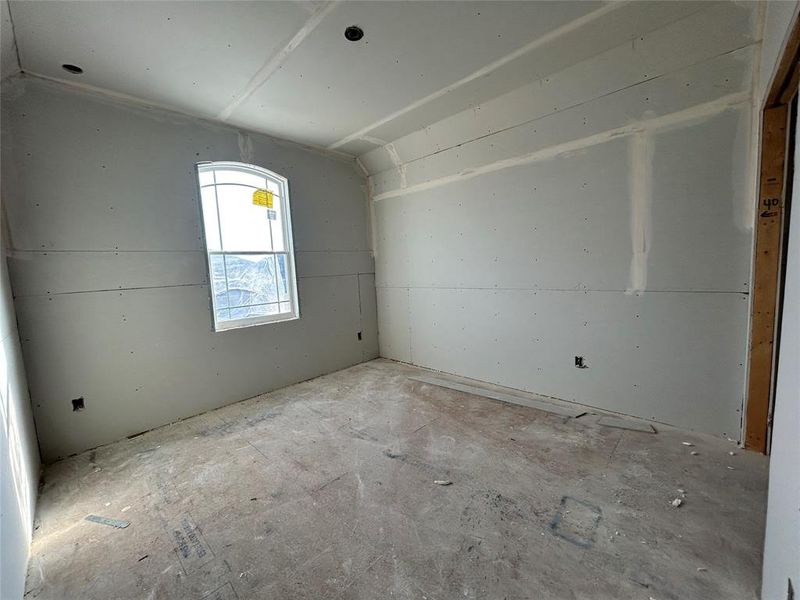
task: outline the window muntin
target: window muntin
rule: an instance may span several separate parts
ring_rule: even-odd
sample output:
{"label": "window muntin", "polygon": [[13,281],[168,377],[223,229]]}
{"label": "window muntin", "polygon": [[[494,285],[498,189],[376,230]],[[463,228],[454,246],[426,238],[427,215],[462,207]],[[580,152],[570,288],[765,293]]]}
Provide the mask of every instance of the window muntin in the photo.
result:
{"label": "window muntin", "polygon": [[[256,166],[232,162],[214,162],[197,164],[204,235],[211,290],[213,320],[215,331],[299,318],[287,179]],[[258,190],[267,190],[271,195],[271,207],[256,203],[253,193]]]}

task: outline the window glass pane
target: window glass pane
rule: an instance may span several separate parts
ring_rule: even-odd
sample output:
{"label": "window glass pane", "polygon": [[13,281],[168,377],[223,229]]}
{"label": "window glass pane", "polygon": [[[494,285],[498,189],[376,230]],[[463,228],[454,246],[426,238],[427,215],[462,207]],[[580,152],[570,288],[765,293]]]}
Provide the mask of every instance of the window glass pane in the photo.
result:
{"label": "window glass pane", "polygon": [[289,300],[288,282],[287,255],[280,254],[275,256],[277,264],[277,268],[276,270],[279,300],[284,301]]}
{"label": "window glass pane", "polygon": [[214,187],[201,188],[202,210],[207,251],[217,251],[221,250],[215,194]]}
{"label": "window glass pane", "polygon": [[224,257],[221,255],[209,255],[208,259],[211,278],[212,292],[214,296],[214,306],[219,309],[228,306],[228,299],[224,263]]}
{"label": "window glass pane", "polygon": [[241,319],[255,317],[259,317],[278,314],[279,310],[279,305],[275,303],[273,304],[264,304],[230,309],[231,317],[233,319]]}
{"label": "window glass pane", "polygon": [[275,271],[275,262],[272,255],[234,255],[226,254],[225,258],[228,286],[228,304],[231,308],[278,301]]}
{"label": "window glass pane", "polygon": [[263,206],[253,204],[253,188],[238,186],[216,186],[217,191],[222,233],[222,247],[225,252],[252,251],[268,251],[272,249],[270,234],[269,209]]}
{"label": "window glass pane", "polygon": [[265,178],[263,175],[241,171],[234,169],[219,168],[215,170],[217,184],[224,183],[232,183],[243,184],[262,189],[265,185]]}
{"label": "window glass pane", "polygon": [[281,196],[281,187],[279,183],[271,178],[267,178],[267,189],[277,196]]}
{"label": "window glass pane", "polygon": [[269,222],[271,230],[273,249],[276,251],[284,251],[286,250],[284,242],[283,231],[283,213],[280,199],[275,196],[273,207],[274,205],[273,212],[269,216],[274,217]]}
{"label": "window glass pane", "polygon": [[[214,305],[214,315],[218,330],[231,326],[257,324],[271,317],[292,315],[298,308],[292,300],[296,293],[296,277],[293,271],[290,238],[286,235],[285,210],[288,199],[286,182],[279,176],[250,165],[235,163],[204,163],[198,166],[198,177],[201,188],[200,197],[209,270],[209,283]],[[253,203],[253,192],[265,188],[271,193],[272,207]]]}

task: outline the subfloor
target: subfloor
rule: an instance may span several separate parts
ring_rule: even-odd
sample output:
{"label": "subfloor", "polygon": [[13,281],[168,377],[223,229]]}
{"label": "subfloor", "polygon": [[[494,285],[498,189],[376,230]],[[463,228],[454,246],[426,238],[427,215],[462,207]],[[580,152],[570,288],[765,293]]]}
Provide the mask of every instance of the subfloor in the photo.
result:
{"label": "subfloor", "polygon": [[[658,434],[603,427],[592,413],[575,419],[453,391],[408,379],[424,371],[389,361],[377,360],[252,399],[61,461],[45,469],[25,598],[54,599],[389,599],[718,599],[758,598],[768,461],[723,440],[657,425]],[[130,521],[124,530],[84,519],[89,514]]]}

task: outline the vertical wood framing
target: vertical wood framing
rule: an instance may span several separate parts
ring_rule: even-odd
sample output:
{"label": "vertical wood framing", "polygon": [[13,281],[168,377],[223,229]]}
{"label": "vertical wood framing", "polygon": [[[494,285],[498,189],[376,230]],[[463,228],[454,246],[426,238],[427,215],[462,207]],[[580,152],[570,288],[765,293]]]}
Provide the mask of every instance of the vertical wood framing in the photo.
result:
{"label": "vertical wood framing", "polygon": [[766,453],[770,401],[772,382],[777,297],[780,274],[780,253],[784,211],[785,157],[788,112],[786,104],[764,110],[763,119],[758,212],[757,217],[751,323],[750,360],[745,440],[745,447]]}
{"label": "vertical wood framing", "polygon": [[786,197],[787,149],[787,138],[789,126],[789,106],[797,91],[800,78],[800,19],[796,18],[781,54],[773,80],[768,91],[762,117],[762,132],[760,154],[760,172],[754,255],[748,381],[744,443],[746,448],[768,454],[770,416],[775,360],[780,287],[782,266],[781,261],[782,242],[787,204],[792,199]]}

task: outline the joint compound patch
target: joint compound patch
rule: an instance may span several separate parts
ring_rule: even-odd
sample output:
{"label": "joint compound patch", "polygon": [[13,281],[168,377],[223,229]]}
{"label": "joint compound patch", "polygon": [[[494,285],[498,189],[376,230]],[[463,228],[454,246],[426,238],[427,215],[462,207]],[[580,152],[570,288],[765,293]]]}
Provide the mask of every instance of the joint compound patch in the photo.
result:
{"label": "joint compound patch", "polygon": [[202,600],[238,600],[238,596],[235,591],[231,583],[227,582],[222,586],[202,597]]}
{"label": "joint compound patch", "polygon": [[201,533],[188,514],[182,514],[169,523],[168,528],[171,537],[175,544],[175,550],[186,573],[191,573],[214,559],[214,555]]}
{"label": "joint compound patch", "polygon": [[602,516],[602,512],[600,508],[591,504],[565,495],[561,500],[561,505],[549,527],[554,535],[582,548],[591,548],[595,541],[595,533]]}

